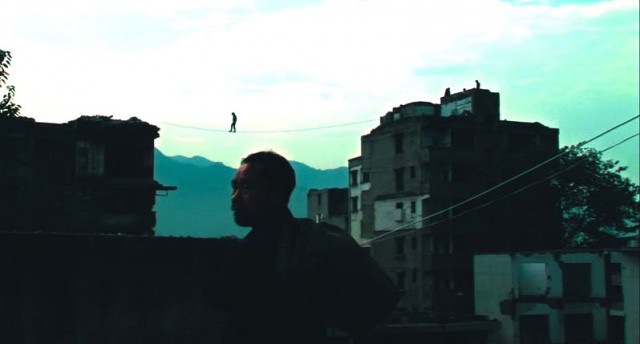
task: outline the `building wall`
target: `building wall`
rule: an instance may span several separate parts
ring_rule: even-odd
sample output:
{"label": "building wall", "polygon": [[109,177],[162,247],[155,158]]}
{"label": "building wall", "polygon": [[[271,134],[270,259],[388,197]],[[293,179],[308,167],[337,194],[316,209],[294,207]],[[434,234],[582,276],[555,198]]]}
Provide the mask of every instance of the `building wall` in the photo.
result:
{"label": "building wall", "polygon": [[640,252],[636,249],[630,249],[613,253],[615,260],[619,262],[622,266],[622,276],[623,310],[625,334],[625,343],[634,344],[640,343],[640,316]]}
{"label": "building wall", "polygon": [[374,202],[374,230],[377,231],[391,230],[399,227],[416,229],[422,227],[421,219],[423,212],[422,206],[423,200],[428,198],[428,195],[419,195],[417,196],[398,197],[392,199],[378,200]]}
{"label": "building wall", "polygon": [[496,319],[501,323],[500,330],[496,332],[495,337],[496,343],[511,343],[514,336],[514,328],[510,313],[508,314],[500,308],[506,306],[502,302],[509,299],[513,291],[513,280],[512,261],[509,255],[488,255],[478,255],[474,257],[475,312],[477,314],[487,315],[491,318]]}
{"label": "building wall", "polygon": [[[524,123],[500,120],[499,94],[481,89],[474,89],[441,98],[441,104],[418,102],[398,106],[381,118],[381,125],[361,137],[361,156],[350,160],[350,169],[371,176],[366,192],[358,185],[350,185],[350,196],[359,198],[360,210],[351,214],[352,228],[360,228],[351,233],[364,242],[420,219],[408,228],[417,229],[419,245],[415,253],[416,259],[398,259],[396,239],[370,242],[373,256],[383,266],[388,268],[389,275],[413,276],[416,270],[419,277],[415,291],[406,293],[404,303],[408,305],[420,305],[420,309],[429,312],[472,312],[472,252],[499,252],[507,250],[554,249],[559,242],[559,211],[555,205],[558,196],[543,186],[528,189],[526,194],[510,195],[515,190],[541,178],[545,171],[538,171],[472,201],[468,199],[556,154],[558,149],[557,130],[537,123]],[[415,202],[415,213],[411,211],[411,202]],[[473,210],[487,203],[492,205]]]}
{"label": "building wall", "polygon": [[218,343],[225,315],[214,306],[216,298],[225,297],[212,292],[224,263],[235,248],[234,242],[229,239],[204,239],[102,235],[80,235],[13,233],[0,233],[0,337],[2,343],[93,343],[97,344],[138,343]]}
{"label": "building wall", "polygon": [[0,231],[47,232],[53,230],[74,233],[120,233],[153,235],[156,218],[153,209],[156,191],[160,189],[176,189],[172,187],[166,188],[155,181],[153,174],[153,151],[159,128],[135,118],[123,121],[101,116],[85,116],[63,124],[40,123],[22,119],[4,120],[0,129],[0,186],[5,192],[9,206],[0,211]]}
{"label": "building wall", "polygon": [[361,160],[358,156],[358,158],[349,159],[348,165],[349,171],[349,186],[348,190],[349,204],[348,216],[349,218],[349,228],[351,236],[358,242],[362,244],[366,241],[366,239],[362,232],[363,210],[362,201],[363,203],[363,194],[369,191],[371,187],[371,184],[368,173],[366,176],[362,171]]}
{"label": "building wall", "polygon": [[329,188],[325,189],[310,189],[307,194],[307,213],[309,218],[317,222],[325,222],[339,227],[345,230],[349,230],[349,220],[347,212],[348,207],[347,204],[348,190],[345,188]]}
{"label": "building wall", "polygon": [[[573,342],[577,340],[575,336],[587,336],[580,339],[590,341],[613,341],[619,334],[611,326],[617,317],[624,316],[624,331],[628,343],[634,343],[631,336],[637,334],[637,326],[629,322],[637,320],[638,308],[637,303],[639,291],[637,283],[638,251],[628,256],[619,252],[590,251],[586,252],[538,252],[515,254],[478,255],[474,257],[475,312],[499,320],[502,326],[497,336],[500,343],[530,343],[534,334],[542,335],[537,340],[554,342]],[[612,294],[612,264],[621,263],[623,272],[621,276],[624,304],[621,311],[615,308],[616,297]]]}

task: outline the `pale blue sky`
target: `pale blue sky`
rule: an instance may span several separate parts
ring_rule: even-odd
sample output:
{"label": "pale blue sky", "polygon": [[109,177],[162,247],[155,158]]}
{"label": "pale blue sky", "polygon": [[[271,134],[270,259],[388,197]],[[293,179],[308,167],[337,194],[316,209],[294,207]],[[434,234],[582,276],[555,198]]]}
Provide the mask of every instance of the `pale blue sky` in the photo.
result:
{"label": "pale blue sky", "polygon": [[[13,51],[10,83],[16,86],[18,103],[23,106],[23,114],[46,122],[65,122],[83,115],[109,115],[124,119],[135,116],[161,127],[161,137],[155,144],[168,155],[201,155],[234,167],[245,154],[258,149],[274,149],[293,159],[321,168],[344,166],[349,158],[359,155],[360,136],[377,126],[377,119],[395,106],[419,100],[437,102],[447,86],[456,91],[473,87],[478,78],[484,87],[500,93],[502,119],[542,123],[560,129],[561,145],[582,141],[639,113],[639,9],[637,0],[590,1],[534,0],[452,0],[435,2],[416,0],[319,0],[301,1],[121,0],[101,1],[79,0],[24,0],[3,3],[0,25],[0,49]],[[638,138],[608,152],[606,156],[631,167],[627,175],[638,183]],[[639,131],[637,120],[590,145],[601,149]],[[318,127],[368,120],[372,121],[344,127],[307,132],[251,134],[241,131],[282,130]],[[226,134],[233,110],[238,116],[238,134]],[[172,127],[164,122],[218,130],[206,131]]]}

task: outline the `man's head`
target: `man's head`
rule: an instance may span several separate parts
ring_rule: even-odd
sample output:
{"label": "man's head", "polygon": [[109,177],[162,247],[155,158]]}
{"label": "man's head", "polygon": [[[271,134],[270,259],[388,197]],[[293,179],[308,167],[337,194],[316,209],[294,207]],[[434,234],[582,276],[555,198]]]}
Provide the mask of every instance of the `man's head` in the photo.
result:
{"label": "man's head", "polygon": [[281,214],[288,206],[288,202],[295,185],[295,174],[289,162],[283,156],[271,151],[262,151],[249,155],[241,160],[241,164],[232,180],[232,208],[236,223],[241,226],[255,226],[267,221],[275,215]]}

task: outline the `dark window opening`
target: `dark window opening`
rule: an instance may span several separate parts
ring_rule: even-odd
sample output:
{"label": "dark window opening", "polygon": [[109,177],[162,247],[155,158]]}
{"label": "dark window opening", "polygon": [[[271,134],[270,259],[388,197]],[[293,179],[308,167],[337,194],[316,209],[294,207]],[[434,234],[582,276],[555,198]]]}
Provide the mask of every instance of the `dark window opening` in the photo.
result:
{"label": "dark window opening", "polygon": [[613,263],[610,265],[609,284],[609,295],[612,301],[621,302],[623,299],[621,273],[621,263]]}
{"label": "dark window opening", "polygon": [[625,328],[624,321],[625,320],[624,316],[616,316],[608,315],[608,322],[607,337],[609,343],[624,343],[625,332]]}
{"label": "dark window opening", "polygon": [[471,129],[457,128],[459,129],[452,130],[451,137],[452,143],[452,147],[466,148],[470,148],[474,147],[475,143],[475,135]]}
{"label": "dark window opening", "polygon": [[397,286],[400,290],[404,290],[405,288],[405,272],[401,271],[396,273],[396,280]]}
{"label": "dark window opening", "polygon": [[422,183],[425,183],[429,182],[429,164],[425,163],[421,165],[421,179]]}
{"label": "dark window opening", "polygon": [[370,181],[370,174],[367,172],[362,172],[362,183],[366,183]]}
{"label": "dark window opening", "polygon": [[451,165],[445,165],[442,170],[441,173],[441,177],[442,181],[449,182],[451,181]]}
{"label": "dark window opening", "polygon": [[354,186],[358,185],[358,171],[356,170],[352,171],[350,171],[350,185],[353,186]]}
{"label": "dark window opening", "polygon": [[411,179],[415,179],[416,175],[416,170],[415,166],[410,166],[409,171],[410,177]]}
{"label": "dark window opening", "polygon": [[404,237],[397,237],[396,239],[395,237],[396,255],[399,256],[403,256],[405,255],[405,251],[404,247],[405,245],[404,241]]}
{"label": "dark window opening", "polygon": [[550,343],[549,325],[548,316],[546,315],[522,315],[519,317],[520,323],[520,336],[522,344],[527,344]]}
{"label": "dark window opening", "polygon": [[355,197],[351,197],[351,212],[358,212],[359,208],[358,207],[358,201],[359,201],[357,196],[353,196]]}
{"label": "dark window opening", "polygon": [[589,298],[591,294],[591,263],[562,263],[563,285],[564,291],[563,295],[567,298],[572,299],[580,299]]}
{"label": "dark window opening", "polygon": [[588,343],[593,342],[593,319],[592,314],[588,313],[589,314],[566,314],[564,318],[565,326],[565,342],[570,343]]}
{"label": "dark window opening", "polygon": [[403,136],[402,134],[398,134],[394,136],[395,153],[403,153]]}
{"label": "dark window opening", "polygon": [[396,191],[404,191],[404,168],[398,168],[394,170],[395,178],[395,185]]}
{"label": "dark window opening", "polygon": [[469,164],[456,164],[451,167],[451,180],[455,182],[471,182],[476,180],[478,168],[476,166]]}

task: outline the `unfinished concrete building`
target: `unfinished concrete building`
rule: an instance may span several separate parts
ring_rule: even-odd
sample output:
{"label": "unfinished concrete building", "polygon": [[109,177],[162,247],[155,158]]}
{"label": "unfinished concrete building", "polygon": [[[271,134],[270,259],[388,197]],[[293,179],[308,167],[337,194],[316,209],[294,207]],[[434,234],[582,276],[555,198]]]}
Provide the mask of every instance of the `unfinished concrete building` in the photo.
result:
{"label": "unfinished concrete building", "polygon": [[349,219],[347,202],[348,194],[348,188],[326,188],[324,189],[310,189],[307,194],[307,211],[308,217],[318,222],[325,222],[339,227],[345,230],[348,230]]}
{"label": "unfinished concrete building", "polygon": [[0,210],[0,231],[21,232],[107,233],[132,234],[153,234],[156,221],[154,209],[156,193],[176,189],[170,186],[164,186],[154,180],[154,141],[158,136],[159,128],[135,118],[127,120],[116,120],[103,116],[84,116],[64,124],[40,123],[27,118],[2,119],[0,126],[0,187],[2,191],[2,206]]}
{"label": "unfinished concrete building", "polygon": [[639,298],[640,250],[637,246],[610,250],[548,251],[476,255],[474,261],[475,273],[476,312],[500,321],[501,325],[495,336],[495,343],[505,344],[546,343],[637,343],[640,337],[638,329],[640,304]]}
{"label": "unfinished concrete building", "polygon": [[538,123],[528,123],[500,120],[499,93],[477,88],[443,96],[440,104],[416,102],[399,106],[381,117],[379,126],[361,138],[361,155],[348,161],[351,181],[349,188],[350,232],[359,242],[370,246],[374,257],[405,293],[399,309],[425,312],[431,315],[473,313],[472,257],[474,253],[554,248],[558,245],[560,237],[557,195],[544,183],[518,191],[543,177],[551,164],[526,174],[490,192],[491,188],[544,161],[558,152],[558,130]]}

